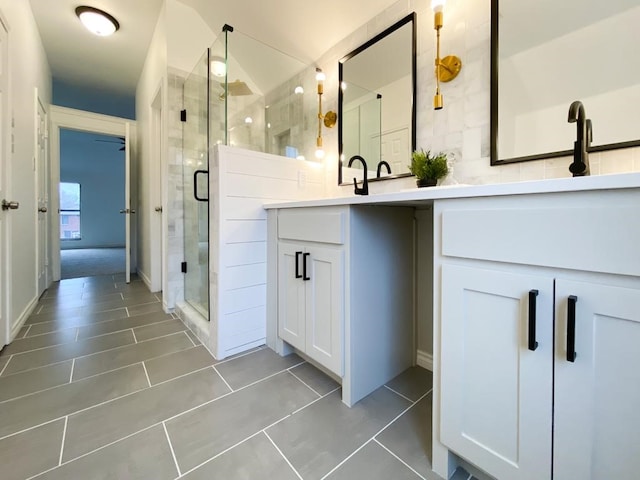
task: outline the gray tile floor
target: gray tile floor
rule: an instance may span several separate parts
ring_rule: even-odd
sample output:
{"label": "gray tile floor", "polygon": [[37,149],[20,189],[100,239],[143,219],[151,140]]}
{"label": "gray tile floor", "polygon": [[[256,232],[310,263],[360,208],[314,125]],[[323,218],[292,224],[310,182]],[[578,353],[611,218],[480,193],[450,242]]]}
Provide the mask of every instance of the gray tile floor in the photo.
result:
{"label": "gray tile floor", "polygon": [[[341,403],[339,385],[295,354],[284,358],[263,347],[218,363],[175,316],[163,313],[159,297],[150,293],[140,280],[125,284],[120,275],[66,279],[47,291],[15,341],[0,353],[0,462],[3,480],[24,479],[268,479],[437,479],[430,470],[431,420],[431,373],[415,366],[350,408]],[[467,472],[458,471],[454,479],[469,479]]]}

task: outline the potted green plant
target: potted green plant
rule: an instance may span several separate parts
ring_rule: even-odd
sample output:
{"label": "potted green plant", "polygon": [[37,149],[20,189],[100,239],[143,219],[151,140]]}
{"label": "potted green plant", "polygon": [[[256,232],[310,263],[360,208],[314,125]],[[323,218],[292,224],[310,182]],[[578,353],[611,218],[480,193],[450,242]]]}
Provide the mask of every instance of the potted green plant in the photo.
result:
{"label": "potted green plant", "polygon": [[432,155],[430,150],[426,151],[422,149],[417,150],[412,153],[411,165],[409,165],[410,172],[417,178],[416,182],[418,187],[436,186],[438,180],[444,177],[449,173],[449,169],[447,161],[447,154],[442,152]]}

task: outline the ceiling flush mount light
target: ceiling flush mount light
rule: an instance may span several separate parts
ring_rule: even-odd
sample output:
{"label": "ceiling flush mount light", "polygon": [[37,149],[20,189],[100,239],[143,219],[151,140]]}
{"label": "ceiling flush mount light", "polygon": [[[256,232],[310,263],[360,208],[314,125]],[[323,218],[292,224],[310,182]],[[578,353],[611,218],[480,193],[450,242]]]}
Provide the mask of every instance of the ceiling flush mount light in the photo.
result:
{"label": "ceiling flush mount light", "polygon": [[210,70],[213,75],[217,77],[224,77],[227,71],[225,59],[219,56],[212,56],[210,62]]}
{"label": "ceiling flush mount light", "polygon": [[326,76],[320,68],[316,68],[316,75],[318,99],[318,127],[317,148],[315,154],[316,158],[320,159],[324,158],[324,151],[322,141],[322,124],[324,123],[325,127],[330,128],[335,126],[337,119],[337,115],[334,111],[329,111],[324,114],[322,112],[323,83],[326,78]]}
{"label": "ceiling flush mount light", "polygon": [[92,33],[99,36],[108,36],[116,32],[120,26],[117,20],[109,14],[99,9],[87,6],[80,6],[75,9],[76,14],[84,26]]}
{"label": "ceiling flush mount light", "polygon": [[454,55],[449,55],[442,59],[440,57],[440,30],[443,26],[443,11],[446,0],[431,0],[431,6],[434,12],[434,28],[437,34],[437,43],[435,64],[436,88],[436,93],[434,97],[434,109],[438,110],[443,108],[443,98],[440,92],[440,82],[448,82],[456,78],[462,67],[461,59]]}

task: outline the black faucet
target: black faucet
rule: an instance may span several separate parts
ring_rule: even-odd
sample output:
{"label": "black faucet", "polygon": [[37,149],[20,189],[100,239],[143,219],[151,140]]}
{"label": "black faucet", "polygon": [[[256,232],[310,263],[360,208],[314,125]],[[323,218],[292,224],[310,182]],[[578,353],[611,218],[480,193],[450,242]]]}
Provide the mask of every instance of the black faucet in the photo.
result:
{"label": "black faucet", "polygon": [[588,155],[588,149],[592,140],[592,124],[590,119],[586,119],[585,110],[581,101],[574,101],[570,106],[568,116],[568,123],[577,123],[577,139],[574,143],[574,158],[573,163],[568,167],[574,177],[579,176],[585,176],[590,174]]}
{"label": "black faucet", "polygon": [[357,185],[357,179],[355,178],[353,179],[354,187],[354,193],[357,195],[368,195],[368,187],[367,170],[367,166],[366,162],[363,157],[358,155],[354,155],[356,156],[351,157],[348,163],[348,167],[351,167],[354,160],[358,160],[362,162],[364,173],[363,181],[363,185],[360,189]]}
{"label": "black faucet", "polygon": [[390,165],[385,161],[383,160],[379,162],[377,166],[377,173],[376,178],[380,178],[381,174],[381,167],[384,166],[386,167],[388,175],[389,174],[391,174],[391,170]]}

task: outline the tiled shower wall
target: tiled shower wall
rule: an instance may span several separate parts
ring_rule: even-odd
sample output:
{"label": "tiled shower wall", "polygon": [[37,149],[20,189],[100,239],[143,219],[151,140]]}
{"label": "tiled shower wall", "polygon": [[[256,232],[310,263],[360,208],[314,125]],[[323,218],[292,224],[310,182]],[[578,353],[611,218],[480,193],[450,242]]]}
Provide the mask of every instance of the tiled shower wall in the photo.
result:
{"label": "tiled shower wall", "polygon": [[[491,0],[449,0],[445,9],[441,51],[442,56],[456,53],[463,61],[463,70],[453,82],[442,85],[445,108],[434,112],[432,105],[435,83],[433,62],[435,57],[435,33],[433,27],[433,14],[428,0],[399,0],[389,8],[330,49],[316,62],[327,75],[324,99],[326,109],[337,109],[338,61],[345,55],[411,12],[416,11],[418,24],[417,73],[417,148],[449,151],[452,156],[452,172],[444,183],[483,184],[545,179],[571,176],[568,170],[571,158],[558,158],[494,167],[490,166],[489,152],[490,132],[490,70],[491,48],[490,40],[491,12]],[[640,171],[640,148],[594,153],[590,157],[592,175]],[[337,187],[338,150],[337,145],[337,129],[324,130],[325,159],[327,191],[330,196],[348,195],[353,187]],[[413,178],[370,183],[370,193],[395,191],[416,186]],[[312,142],[316,139],[312,136],[305,141]]]}
{"label": "tiled shower wall", "polygon": [[184,225],[182,155],[182,124],[180,120],[180,111],[183,107],[183,86],[187,73],[170,68],[168,74],[168,152],[167,157],[168,169],[167,184],[168,260],[168,288],[164,298],[165,308],[174,308],[177,302],[183,301],[184,296],[184,280],[181,271],[181,263],[184,259]]}

